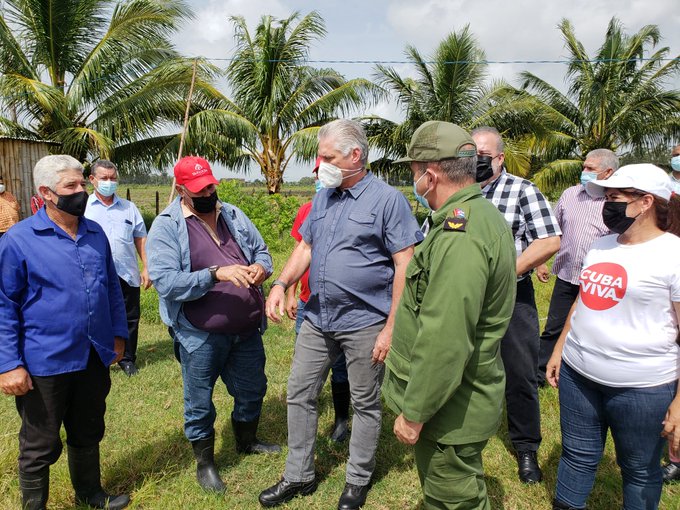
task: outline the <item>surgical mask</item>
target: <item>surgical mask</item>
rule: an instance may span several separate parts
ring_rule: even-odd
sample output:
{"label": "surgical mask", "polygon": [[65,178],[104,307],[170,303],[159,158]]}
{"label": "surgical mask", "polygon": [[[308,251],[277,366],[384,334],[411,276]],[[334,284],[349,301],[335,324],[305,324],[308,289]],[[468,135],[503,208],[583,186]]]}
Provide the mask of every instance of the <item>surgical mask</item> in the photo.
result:
{"label": "surgical mask", "polygon": [[477,155],[476,180],[476,182],[480,183],[488,180],[493,176],[492,157],[484,155]]}
{"label": "surgical mask", "polygon": [[66,213],[78,217],[83,216],[87,205],[88,195],[86,191],[77,192],[69,195],[60,195],[52,190],[52,191],[58,198],[56,207]]}
{"label": "surgical mask", "polygon": [[585,170],[581,172],[580,179],[581,184],[584,186],[589,182],[597,179],[598,174],[597,172],[593,172],[585,171]]}
{"label": "surgical mask", "polygon": [[318,175],[318,179],[324,188],[336,188],[340,186],[345,179],[352,177],[362,172],[364,168],[362,168],[347,176],[343,176],[341,169],[336,166],[326,162],[321,162],[319,166]]}
{"label": "surgical mask", "polygon": [[621,202],[609,201],[605,202],[602,212],[603,222],[612,232],[619,234],[623,234],[635,221],[637,217],[631,218],[626,215],[626,211],[628,204],[634,202],[635,200],[628,202]]}
{"label": "surgical mask", "polygon": [[193,203],[193,207],[198,213],[205,214],[216,211],[215,210],[218,197],[216,189],[212,194],[206,197],[190,197]]}
{"label": "surgical mask", "polygon": [[4,184],[0,184],[0,194],[5,192],[6,189]]}
{"label": "surgical mask", "polygon": [[413,182],[413,191],[417,202],[427,209],[430,209],[429,203],[427,201],[425,197],[430,190],[429,188],[422,196],[416,190],[418,182],[427,175],[427,171],[419,178]]}
{"label": "surgical mask", "polygon": [[117,181],[109,180],[97,180],[98,184],[97,186],[97,190],[102,196],[106,197],[110,197],[116,192],[118,185]]}
{"label": "surgical mask", "polygon": [[670,161],[673,171],[680,172],[680,155],[671,158],[671,161]]}
{"label": "surgical mask", "polygon": [[325,188],[324,187],[319,179],[318,178],[315,182],[315,192],[318,193],[321,189]]}

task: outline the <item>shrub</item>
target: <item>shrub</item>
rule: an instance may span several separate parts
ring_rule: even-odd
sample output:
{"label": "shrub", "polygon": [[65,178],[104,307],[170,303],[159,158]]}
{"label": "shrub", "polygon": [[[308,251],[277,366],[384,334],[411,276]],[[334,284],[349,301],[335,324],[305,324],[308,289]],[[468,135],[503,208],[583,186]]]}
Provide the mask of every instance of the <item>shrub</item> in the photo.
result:
{"label": "shrub", "polygon": [[263,190],[252,191],[251,193],[245,193],[241,185],[234,181],[222,181],[218,187],[218,195],[221,201],[227,202],[241,209],[255,225],[272,251],[280,251],[290,245],[290,232],[295,216],[300,205],[299,200],[294,196],[269,195]]}

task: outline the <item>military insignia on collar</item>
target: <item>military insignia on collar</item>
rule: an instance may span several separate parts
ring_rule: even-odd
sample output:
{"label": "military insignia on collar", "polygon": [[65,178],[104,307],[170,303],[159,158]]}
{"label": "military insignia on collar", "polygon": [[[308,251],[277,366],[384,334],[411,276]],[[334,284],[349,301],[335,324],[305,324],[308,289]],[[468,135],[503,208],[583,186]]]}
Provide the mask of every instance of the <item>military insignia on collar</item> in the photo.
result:
{"label": "military insignia on collar", "polygon": [[455,217],[449,217],[444,220],[443,230],[448,231],[454,231],[465,232],[466,229],[467,219],[463,218]]}

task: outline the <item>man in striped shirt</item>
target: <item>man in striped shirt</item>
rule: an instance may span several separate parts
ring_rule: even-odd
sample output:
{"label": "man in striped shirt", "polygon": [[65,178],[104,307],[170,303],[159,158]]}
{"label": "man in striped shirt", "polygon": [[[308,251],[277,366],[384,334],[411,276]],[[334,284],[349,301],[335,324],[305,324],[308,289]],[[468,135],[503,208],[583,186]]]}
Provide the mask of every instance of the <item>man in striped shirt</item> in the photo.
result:
{"label": "man in striped shirt", "polygon": [[609,229],[603,224],[602,213],[604,198],[592,198],[585,190],[585,185],[589,180],[606,179],[618,169],[619,161],[615,153],[607,149],[596,149],[587,154],[581,175],[580,183],[565,190],[556,204],[555,212],[562,234],[561,245],[554,262],[552,271],[557,277],[553,290],[546,325],[540,338],[539,365],[539,385],[544,386],[546,365],[552,353],[555,344],[563,328],[569,311],[578,294],[579,288],[578,283],[584,257],[594,240],[609,233]]}
{"label": "man in striped shirt", "polygon": [[509,437],[517,454],[519,479],[525,483],[539,483],[543,478],[537,459],[537,451],[541,443],[540,414],[537,384],[537,376],[539,345],[539,327],[533,287],[530,275],[534,268],[547,261],[559,248],[561,231],[548,202],[537,187],[529,181],[507,173],[504,164],[504,145],[498,130],[490,127],[480,127],[471,132],[479,155],[491,157],[493,174],[488,181],[480,183],[483,195],[493,203],[503,215],[513,231],[517,258],[516,263],[517,287],[515,308],[507,331],[501,342],[501,353],[506,373],[506,387],[505,391]]}

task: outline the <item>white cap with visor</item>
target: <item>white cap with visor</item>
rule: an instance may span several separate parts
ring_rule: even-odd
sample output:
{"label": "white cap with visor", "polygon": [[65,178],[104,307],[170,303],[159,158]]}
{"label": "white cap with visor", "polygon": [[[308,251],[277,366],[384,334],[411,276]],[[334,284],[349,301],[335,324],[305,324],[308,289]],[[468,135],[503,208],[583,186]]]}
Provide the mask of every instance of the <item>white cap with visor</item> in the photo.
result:
{"label": "white cap with visor", "polygon": [[605,189],[609,188],[622,189],[632,188],[641,191],[655,195],[666,200],[670,199],[673,190],[669,176],[664,170],[652,164],[646,163],[640,164],[632,164],[623,166],[606,180],[595,180],[591,181],[586,184],[586,190],[589,195],[594,198],[600,198],[605,196]]}

